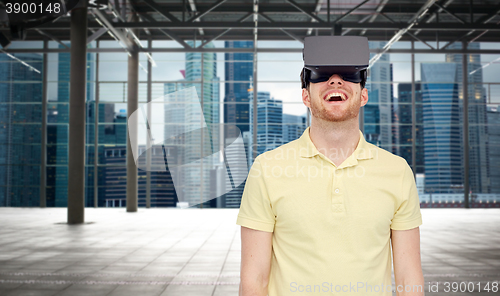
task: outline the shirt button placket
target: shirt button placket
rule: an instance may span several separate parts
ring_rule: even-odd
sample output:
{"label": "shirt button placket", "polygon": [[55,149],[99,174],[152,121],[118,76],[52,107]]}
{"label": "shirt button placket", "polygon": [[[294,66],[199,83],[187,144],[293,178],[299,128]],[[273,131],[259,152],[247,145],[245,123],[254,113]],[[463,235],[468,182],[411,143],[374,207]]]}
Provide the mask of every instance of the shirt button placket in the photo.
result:
{"label": "shirt button placket", "polygon": [[332,210],[335,214],[336,213],[344,212],[343,198],[341,190],[339,184],[340,186],[340,176],[338,176],[338,170],[337,168],[334,172],[333,179],[332,206]]}

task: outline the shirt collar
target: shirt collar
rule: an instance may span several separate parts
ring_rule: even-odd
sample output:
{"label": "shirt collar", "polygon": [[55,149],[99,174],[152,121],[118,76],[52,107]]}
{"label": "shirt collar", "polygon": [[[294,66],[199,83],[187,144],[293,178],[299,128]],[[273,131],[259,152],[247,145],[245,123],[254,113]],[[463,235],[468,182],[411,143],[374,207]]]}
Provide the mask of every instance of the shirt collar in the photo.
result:
{"label": "shirt collar", "polygon": [[[358,144],[353,154],[349,156],[347,160],[352,159],[356,163],[352,163],[352,161],[347,161],[353,165],[357,164],[357,160],[366,159],[370,159],[374,157],[376,147],[368,143],[365,139],[363,133],[359,130],[360,138]],[[310,138],[310,127],[307,127],[300,138],[298,142],[299,146],[299,155],[303,157],[313,157],[321,153],[319,152]]]}

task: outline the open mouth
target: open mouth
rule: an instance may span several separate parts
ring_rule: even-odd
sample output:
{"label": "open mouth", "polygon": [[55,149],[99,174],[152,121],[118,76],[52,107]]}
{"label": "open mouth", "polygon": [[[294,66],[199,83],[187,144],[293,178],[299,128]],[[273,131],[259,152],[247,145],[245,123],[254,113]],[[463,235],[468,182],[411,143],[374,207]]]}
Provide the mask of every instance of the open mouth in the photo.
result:
{"label": "open mouth", "polygon": [[325,98],[325,100],[329,102],[342,102],[347,100],[347,96],[343,93],[339,92],[329,93]]}

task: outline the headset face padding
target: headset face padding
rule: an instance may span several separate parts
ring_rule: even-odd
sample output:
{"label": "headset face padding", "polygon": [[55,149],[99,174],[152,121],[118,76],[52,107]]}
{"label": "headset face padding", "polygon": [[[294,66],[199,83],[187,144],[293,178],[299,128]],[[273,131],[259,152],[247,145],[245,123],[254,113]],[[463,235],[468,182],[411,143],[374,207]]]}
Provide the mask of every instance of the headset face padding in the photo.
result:
{"label": "headset face padding", "polygon": [[345,81],[356,83],[361,83],[362,88],[364,87],[367,77],[367,70],[365,69],[358,72],[343,73],[335,71],[330,73],[323,71],[320,72],[316,71],[312,71],[307,68],[303,68],[303,74],[301,75],[302,79],[302,88],[306,88],[309,83],[316,83],[328,81],[332,75],[337,74]]}

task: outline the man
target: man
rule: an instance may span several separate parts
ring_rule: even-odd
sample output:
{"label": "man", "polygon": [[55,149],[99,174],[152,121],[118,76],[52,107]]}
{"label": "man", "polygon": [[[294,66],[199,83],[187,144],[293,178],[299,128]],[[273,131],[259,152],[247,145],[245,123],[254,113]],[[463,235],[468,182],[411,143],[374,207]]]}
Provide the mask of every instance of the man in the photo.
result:
{"label": "man", "polygon": [[363,37],[320,36],[306,38],[304,50],[304,68],[301,74],[303,103],[311,110],[311,124],[299,139],[256,157],[248,176],[237,221],[241,228],[242,250],[240,296],[261,295],[277,296],[296,295],[392,295],[391,276],[391,242],[397,295],[424,295],[420,255],[419,227],[422,223],[417,192],[412,171],[404,159],[366,142],[359,128],[359,108],[367,104],[368,94],[365,84],[369,56],[368,41]]}

